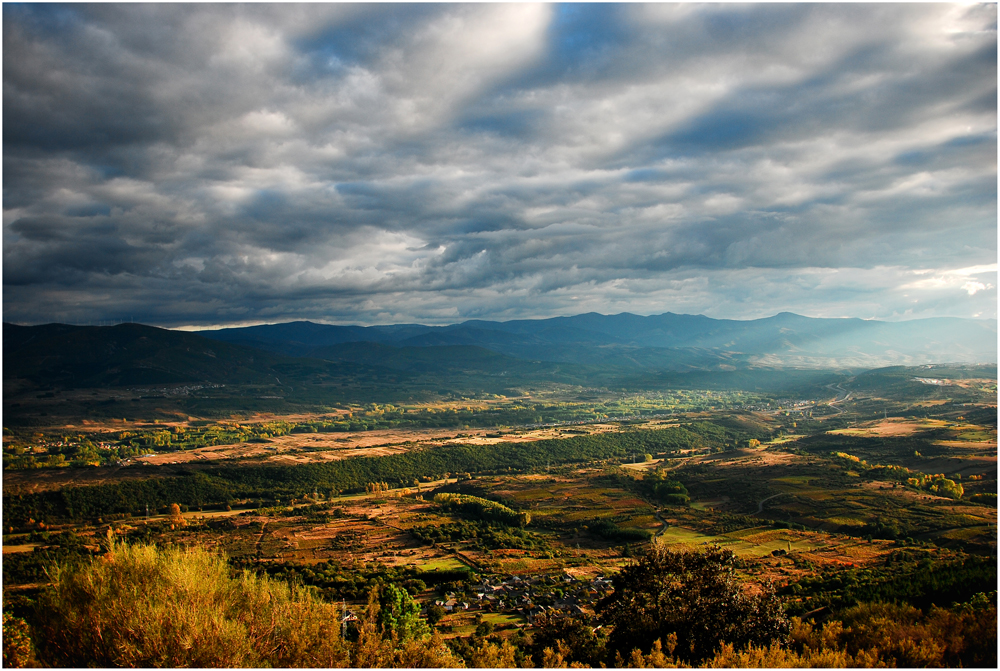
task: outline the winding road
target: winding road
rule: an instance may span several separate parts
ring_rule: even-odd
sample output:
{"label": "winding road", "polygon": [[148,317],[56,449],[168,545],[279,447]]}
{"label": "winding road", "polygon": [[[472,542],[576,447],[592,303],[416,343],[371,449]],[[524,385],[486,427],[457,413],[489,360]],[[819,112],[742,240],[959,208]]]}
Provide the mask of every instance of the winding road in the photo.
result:
{"label": "winding road", "polygon": [[838,390],[844,396],[841,398],[836,397],[827,404],[831,409],[835,410],[838,414],[842,414],[844,411],[834,405],[846,401],[850,399],[851,393],[845,390],[838,384],[830,384],[825,387],[834,390]]}
{"label": "winding road", "polygon": [[763,503],[778,496],[784,495],[786,493],[781,493],[775,494],[765,498],[759,501],[757,514],[761,513],[763,509]]}
{"label": "winding road", "polygon": [[655,533],[653,539],[663,534],[667,529],[669,525],[661,516],[659,511],[654,509],[654,515],[658,521],[662,524],[662,527]]}

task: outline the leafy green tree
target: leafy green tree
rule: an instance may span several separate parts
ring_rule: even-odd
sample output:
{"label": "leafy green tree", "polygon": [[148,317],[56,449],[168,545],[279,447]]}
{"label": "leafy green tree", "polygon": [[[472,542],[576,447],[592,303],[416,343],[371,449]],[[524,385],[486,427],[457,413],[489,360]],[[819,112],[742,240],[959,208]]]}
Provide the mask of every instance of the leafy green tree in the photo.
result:
{"label": "leafy green tree", "polygon": [[668,478],[660,469],[649,474],[642,480],[645,487],[653,497],[665,503],[672,505],[686,505],[689,501],[689,492],[681,482]]}
{"label": "leafy green tree", "polygon": [[964,487],[959,483],[947,478],[942,477],[938,477],[929,488],[931,492],[943,496],[955,499],[960,499],[964,494]]}
{"label": "leafy green tree", "polygon": [[403,640],[421,637],[429,632],[425,622],[419,617],[420,607],[405,589],[390,584],[382,587],[378,593],[379,606],[377,622],[385,636],[395,636],[399,640]]}
{"label": "leafy green tree", "polygon": [[758,594],[752,594],[736,580],[735,570],[738,559],[731,551],[713,547],[704,552],[676,553],[655,544],[652,549],[635,563],[624,568],[614,579],[615,592],[598,603],[597,610],[602,623],[613,627],[608,642],[609,652],[627,659],[633,649],[649,652],[656,640],[667,641],[672,633],[677,637],[676,657],[692,664],[698,664],[711,657],[725,642],[741,648],[751,644],[764,645],[786,639],[789,627],[781,603],[768,584]]}
{"label": "leafy green tree", "polygon": [[[380,598],[385,596],[374,590],[369,595],[368,605],[357,626],[357,637],[351,648],[351,666],[355,668],[452,668],[461,666],[461,660],[454,656],[438,633],[428,636],[402,635],[407,631],[406,623],[410,615],[408,606],[402,609],[407,612],[393,630],[391,620],[382,620]],[[385,597],[385,602],[390,608],[394,608],[394,598]],[[396,605],[408,598],[397,594]]]}

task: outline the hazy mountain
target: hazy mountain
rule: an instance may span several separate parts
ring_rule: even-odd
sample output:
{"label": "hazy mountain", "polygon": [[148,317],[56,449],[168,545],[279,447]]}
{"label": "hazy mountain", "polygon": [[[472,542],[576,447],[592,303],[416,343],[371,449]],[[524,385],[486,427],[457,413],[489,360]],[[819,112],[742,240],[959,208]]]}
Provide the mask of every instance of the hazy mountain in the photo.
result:
{"label": "hazy mountain", "polygon": [[187,333],[129,323],[110,327],[85,327],[54,324],[30,327],[4,324],[4,380],[70,388],[201,382],[228,384],[291,384],[305,380],[350,381],[398,379],[398,375],[423,377],[537,379],[578,383],[661,372],[724,371],[787,367],[834,369],[939,363],[996,363],[996,321],[933,319],[894,323],[847,319],[813,319],[785,313],[766,319],[739,321],[667,313],[653,316],[587,314],[562,318],[502,322],[472,321],[444,327],[405,325],[367,327],[322,325],[308,322]]}
{"label": "hazy mountain", "polygon": [[495,352],[483,347],[464,345],[445,345],[428,347],[396,346],[373,342],[350,342],[311,349],[309,355],[313,357],[331,361],[340,361],[379,366],[390,369],[418,373],[459,373],[464,374],[521,376],[555,372],[557,367],[551,363],[527,361]]}
{"label": "hazy mountain", "polygon": [[299,321],[287,323],[196,332],[202,336],[215,340],[246,345],[291,355],[303,355],[316,348],[351,342],[396,342],[427,333],[431,327],[416,325],[397,325],[366,327],[356,326],[335,326]]}
{"label": "hazy mountain", "polygon": [[351,342],[370,342],[402,347],[475,346],[522,359],[568,363],[609,365],[637,369],[672,370],[726,366],[872,367],[884,365],[947,362],[996,362],[997,321],[944,318],[894,322],[854,319],[819,319],[784,313],[758,320],[718,320],[699,315],[662,314],[645,317],[631,314],[605,315],[591,313],[569,317],[501,322],[475,320],[443,327],[408,325],[366,327],[326,325],[304,322],[200,332],[206,337],[295,355],[324,356],[321,347]]}

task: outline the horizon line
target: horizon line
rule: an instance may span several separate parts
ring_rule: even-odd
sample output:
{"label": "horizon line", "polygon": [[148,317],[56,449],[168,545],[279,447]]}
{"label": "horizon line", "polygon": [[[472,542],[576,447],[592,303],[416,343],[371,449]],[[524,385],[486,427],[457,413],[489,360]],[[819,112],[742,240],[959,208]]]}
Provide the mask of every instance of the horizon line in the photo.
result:
{"label": "horizon line", "polygon": [[840,316],[836,317],[814,317],[785,310],[766,317],[760,317],[745,319],[712,317],[702,314],[664,312],[660,313],[642,314],[627,312],[607,314],[594,311],[569,315],[557,315],[546,317],[519,318],[503,320],[472,318],[461,321],[438,324],[428,324],[416,322],[407,322],[364,324],[355,322],[350,323],[321,321],[310,319],[292,319],[285,321],[240,322],[225,324],[163,326],[130,319],[112,319],[92,320],[85,323],[76,323],[55,321],[35,323],[12,322],[4,321],[4,325],[13,325],[27,327],[50,325],[60,325],[86,327],[111,327],[130,323],[168,330],[186,332],[213,331],[228,329],[251,328],[261,326],[275,326],[294,323],[309,323],[324,326],[371,328],[394,326],[420,326],[430,328],[441,328],[479,321],[505,324],[522,321],[545,321],[555,319],[567,319],[588,315],[596,315],[604,317],[613,317],[625,315],[644,318],[663,316],[669,314],[685,317],[701,317],[715,321],[726,321],[745,322],[760,321],[786,315],[810,319],[846,320],[855,319],[859,321],[889,323],[900,323],[941,319],[957,319],[982,322],[997,321],[997,317],[971,317],[940,316],[890,320],[873,317]]}

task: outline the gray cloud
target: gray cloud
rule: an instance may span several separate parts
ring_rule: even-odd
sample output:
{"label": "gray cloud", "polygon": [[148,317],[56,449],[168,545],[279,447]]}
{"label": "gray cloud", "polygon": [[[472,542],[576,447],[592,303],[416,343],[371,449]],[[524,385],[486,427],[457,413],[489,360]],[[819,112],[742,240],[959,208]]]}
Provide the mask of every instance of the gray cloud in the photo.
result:
{"label": "gray cloud", "polygon": [[4,5],[4,319],[23,322],[135,319],[163,325],[243,323],[303,319],[364,323],[531,317],[584,312],[694,312],[719,317],[760,317],[784,310],[819,316],[996,316],[996,5],[479,5]]}

